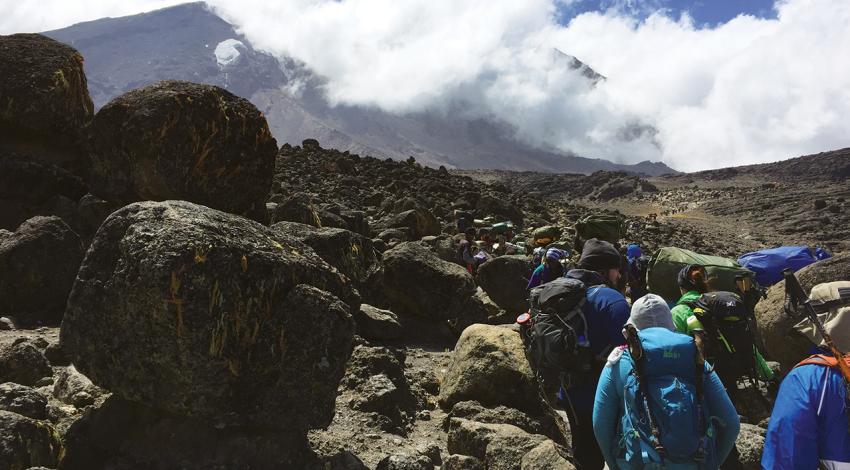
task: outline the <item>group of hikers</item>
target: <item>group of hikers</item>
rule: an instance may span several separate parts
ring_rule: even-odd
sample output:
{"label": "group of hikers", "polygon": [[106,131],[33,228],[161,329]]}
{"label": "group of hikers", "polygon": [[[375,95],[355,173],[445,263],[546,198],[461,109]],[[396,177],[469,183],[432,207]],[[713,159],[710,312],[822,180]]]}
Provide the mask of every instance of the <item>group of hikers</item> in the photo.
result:
{"label": "group of hikers", "polygon": [[[763,357],[755,340],[753,306],[741,292],[715,290],[704,265],[690,264],[680,268],[676,281],[681,297],[672,305],[658,295],[646,292],[645,259],[637,245],[629,245],[623,254],[611,242],[594,238],[582,241],[580,258],[572,269],[569,264],[570,252],[562,246],[535,251],[535,266],[528,282],[530,310],[518,318],[528,356],[548,399],[568,415],[575,461],[579,469],[675,468],[710,469],[742,468],[736,446],[740,425],[738,410],[745,411],[737,384],[747,378],[775,385],[778,380]],[[780,386],[769,421],[760,465],[767,469],[850,469],[850,376],[844,376],[834,355],[813,345],[813,355],[788,372]],[[825,333],[844,340],[850,332],[835,330],[849,323],[830,322]],[[850,344],[838,344],[839,349],[846,351]],[[850,355],[841,358],[850,366]]]}

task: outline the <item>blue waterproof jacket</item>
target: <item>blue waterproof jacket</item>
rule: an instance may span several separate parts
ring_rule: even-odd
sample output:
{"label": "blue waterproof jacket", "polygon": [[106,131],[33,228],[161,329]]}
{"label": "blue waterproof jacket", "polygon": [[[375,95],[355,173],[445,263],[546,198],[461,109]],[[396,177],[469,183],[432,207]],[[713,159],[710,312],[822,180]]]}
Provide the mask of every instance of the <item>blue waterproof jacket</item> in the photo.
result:
{"label": "blue waterproof jacket", "polygon": [[829,470],[850,470],[850,437],[843,379],[839,370],[821,365],[810,364],[796,367],[785,377],[776,400],[767,432],[761,464],[762,468],[774,470],[809,469],[815,470],[820,465]]}
{"label": "blue waterproof jacket", "polygon": [[544,260],[533,272],[531,277],[527,285],[527,290],[530,290],[543,284],[550,282],[555,279],[556,276],[553,274],[546,264]]}
{"label": "blue waterproof jacket", "polygon": [[[588,334],[592,352],[598,357],[600,367],[612,349],[625,343],[622,330],[630,314],[630,308],[624,296],[618,291],[604,285],[605,279],[596,272],[579,269],[575,269],[568,272],[566,276],[572,278],[580,280],[588,287],[587,294],[587,301],[582,309],[588,324]],[[570,400],[571,405],[578,411],[592,412],[597,382],[594,381],[569,388],[565,392]]]}

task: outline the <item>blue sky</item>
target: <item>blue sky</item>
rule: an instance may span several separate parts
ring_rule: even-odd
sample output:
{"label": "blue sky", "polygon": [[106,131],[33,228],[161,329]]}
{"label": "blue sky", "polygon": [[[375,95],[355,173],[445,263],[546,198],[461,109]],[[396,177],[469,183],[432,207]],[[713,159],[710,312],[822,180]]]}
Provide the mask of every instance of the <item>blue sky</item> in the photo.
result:
{"label": "blue sky", "polygon": [[653,11],[662,9],[670,16],[677,18],[685,11],[689,13],[697,26],[702,27],[708,26],[712,27],[725,22],[741,14],[746,14],[762,18],[776,18],[776,13],[773,8],[774,0],[575,0],[571,1],[566,0],[559,11],[559,21],[564,24],[577,15],[585,12],[602,11],[613,8],[628,12],[643,18]]}

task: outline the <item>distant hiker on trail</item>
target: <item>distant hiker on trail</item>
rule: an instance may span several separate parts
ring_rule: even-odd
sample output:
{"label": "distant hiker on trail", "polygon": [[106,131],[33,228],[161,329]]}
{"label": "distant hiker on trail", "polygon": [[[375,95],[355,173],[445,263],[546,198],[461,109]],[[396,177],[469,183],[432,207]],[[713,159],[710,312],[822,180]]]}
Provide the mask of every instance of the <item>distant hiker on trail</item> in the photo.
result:
{"label": "distant hiker on trail", "polygon": [[628,270],[628,274],[627,293],[632,303],[648,293],[646,285],[646,271],[648,267],[649,261],[648,257],[643,256],[640,246],[636,244],[631,244],[627,246],[626,255]]}
{"label": "distant hiker on trail", "polygon": [[476,230],[474,227],[470,227],[465,230],[464,237],[458,244],[457,257],[457,261],[461,266],[465,267],[470,274],[474,274],[476,270],[476,261],[474,257]]}
{"label": "distant hiker on trail", "polygon": [[[815,355],[803,361],[788,373],[781,385],[768,426],[761,463],[764,469],[850,469],[850,383],[842,375],[836,358],[824,348],[825,354]],[[843,307],[820,315],[825,330],[831,337],[838,350],[845,352],[850,351],[850,307]],[[850,288],[850,282],[834,282],[815,286],[811,291],[811,298],[824,301],[834,300],[838,288]],[[807,336],[824,346],[820,335],[810,332]],[[844,356],[845,362],[850,366],[850,354]],[[806,322],[810,330],[814,328],[812,322]]]}
{"label": "distant hiker on trail", "polygon": [[593,429],[609,470],[654,468],[679,469],[715,469],[724,461],[734,445],[740,428],[739,417],[718,377],[704,361],[692,338],[675,332],[670,310],[663,298],[650,293],[634,302],[624,333],[629,340],[629,345],[616,348],[612,351],[602,372],[596,392],[593,414]]}
{"label": "distant hiker on trail", "polygon": [[527,285],[529,291],[533,288],[551,281],[559,277],[563,277],[565,273],[563,263],[568,257],[566,252],[557,248],[551,248],[546,251],[545,256],[540,265],[534,270],[530,279]]}
{"label": "distant hiker on trail", "polygon": [[588,337],[591,351],[595,358],[592,371],[584,382],[575,384],[567,384],[566,389],[559,392],[559,402],[567,412],[572,432],[575,457],[582,469],[602,469],[605,463],[601,452],[592,432],[592,420],[594,399],[599,374],[609,353],[616,347],[623,343],[622,329],[630,313],[630,308],[624,296],[613,287],[619,283],[622,260],[619,252],[611,243],[593,238],[585,242],[577,268],[568,272],[565,277],[582,281],[587,288],[586,301],[582,309],[587,322]]}

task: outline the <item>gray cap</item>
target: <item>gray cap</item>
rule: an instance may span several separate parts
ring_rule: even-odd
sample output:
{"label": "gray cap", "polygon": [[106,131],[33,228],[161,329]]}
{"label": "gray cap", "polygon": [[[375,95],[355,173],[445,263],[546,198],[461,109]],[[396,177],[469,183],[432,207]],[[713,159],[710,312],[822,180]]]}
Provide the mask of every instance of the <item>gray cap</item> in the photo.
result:
{"label": "gray cap", "polygon": [[653,327],[662,327],[672,331],[676,331],[672,318],[672,314],[670,309],[662,297],[654,294],[648,294],[636,300],[632,306],[630,317],[626,323],[634,325],[637,330],[641,330]]}

